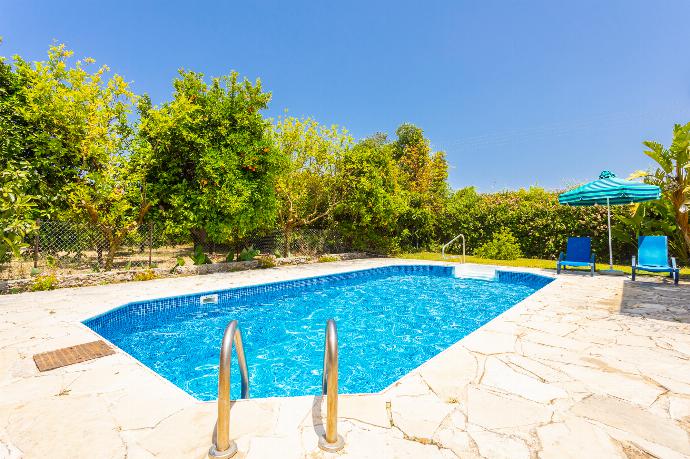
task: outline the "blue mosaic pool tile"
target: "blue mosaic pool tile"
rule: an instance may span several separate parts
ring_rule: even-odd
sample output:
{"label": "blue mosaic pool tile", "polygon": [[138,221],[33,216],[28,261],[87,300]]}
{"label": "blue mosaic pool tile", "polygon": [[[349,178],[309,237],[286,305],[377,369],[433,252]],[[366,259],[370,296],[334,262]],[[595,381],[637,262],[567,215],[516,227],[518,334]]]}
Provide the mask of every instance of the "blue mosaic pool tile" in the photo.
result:
{"label": "blue mosaic pool tile", "polygon": [[[410,275],[423,275],[449,277],[453,276],[453,267],[436,265],[395,265],[321,276],[214,291],[128,303],[98,316],[85,320],[84,324],[97,332],[102,332],[112,327],[125,328],[132,324],[135,318],[150,317],[154,320],[162,319],[168,314],[175,314],[179,308],[188,307],[200,311],[215,305],[202,305],[200,301],[202,295],[218,294],[218,302],[231,302],[244,301],[248,298],[258,302],[269,301],[290,291],[298,291],[307,290],[325,284],[337,284],[355,279],[367,280],[403,274]],[[508,271],[497,271],[497,281],[524,285],[540,289],[554,279],[529,273]]]}
{"label": "blue mosaic pool tile", "polygon": [[496,270],[496,280],[500,282],[524,285],[538,289],[543,287],[553,281],[554,279],[550,277],[531,273],[524,272],[508,271]]}

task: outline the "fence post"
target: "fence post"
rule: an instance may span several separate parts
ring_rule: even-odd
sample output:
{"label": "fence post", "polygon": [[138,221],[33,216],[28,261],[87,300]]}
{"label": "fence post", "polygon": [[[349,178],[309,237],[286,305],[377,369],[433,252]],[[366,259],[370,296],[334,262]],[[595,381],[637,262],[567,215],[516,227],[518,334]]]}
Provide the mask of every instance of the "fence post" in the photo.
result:
{"label": "fence post", "polygon": [[39,240],[39,235],[40,231],[41,223],[40,219],[37,219],[36,224],[37,222],[37,226],[36,233],[34,239],[34,255],[33,253],[34,268],[38,268],[38,262]]}
{"label": "fence post", "polygon": [[148,261],[148,265],[149,269],[151,268],[152,264],[152,240],[153,226],[153,222],[149,221],[148,243],[149,247]]}

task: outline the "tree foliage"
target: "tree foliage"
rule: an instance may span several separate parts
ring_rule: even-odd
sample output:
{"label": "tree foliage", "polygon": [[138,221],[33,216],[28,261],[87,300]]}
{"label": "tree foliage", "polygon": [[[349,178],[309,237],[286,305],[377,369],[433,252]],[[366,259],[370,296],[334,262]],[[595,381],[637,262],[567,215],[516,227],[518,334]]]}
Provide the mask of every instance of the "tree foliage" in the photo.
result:
{"label": "tree foliage", "polygon": [[493,234],[491,240],[486,242],[475,250],[474,255],[483,258],[498,260],[514,260],[522,257],[522,253],[520,245],[518,241],[509,229],[502,228]]}
{"label": "tree foliage", "polygon": [[183,235],[191,233],[197,243],[237,241],[249,233],[271,225],[276,217],[275,179],[282,166],[281,157],[270,136],[269,123],[259,112],[267,107],[271,94],[263,91],[260,81],[240,80],[236,72],[220,78],[215,78],[208,84],[201,73],[181,71],[174,83],[174,92],[172,101],[153,108],[145,97],[139,108],[141,117],[138,144],[139,154],[147,158],[150,165],[146,178],[150,193],[158,198],[157,217],[164,221],[170,234]]}
{"label": "tree foliage", "polygon": [[24,241],[24,237],[31,233],[35,228],[35,221],[30,218],[30,213],[34,206],[34,197],[28,194],[29,177],[27,164],[10,164],[5,165],[4,169],[0,172],[0,262],[6,262],[8,256],[18,256],[21,248],[27,245]]}
{"label": "tree foliage", "polygon": [[672,141],[668,149],[658,142],[650,141],[643,142],[646,148],[643,152],[660,166],[654,170],[636,172],[632,177],[644,177],[645,182],[656,185],[661,188],[664,201],[670,205],[666,206],[656,206],[656,215],[661,221],[666,220],[666,224],[659,229],[670,236],[677,256],[686,262],[690,257],[690,226],[689,222],[690,192],[690,122],[684,125],[674,124]]}
{"label": "tree foliage", "polygon": [[399,236],[401,246],[419,248],[427,245],[435,239],[437,216],[443,211],[448,193],[447,176],[447,163],[444,152],[432,152],[429,141],[424,135],[422,129],[409,123],[403,123],[396,131],[397,139],[391,144],[393,155],[399,170],[399,176],[400,188],[406,203],[404,211],[400,213],[399,222],[400,231]]}
{"label": "tree foliage", "polygon": [[[399,126],[392,141],[380,133],[356,143],[344,128],[320,125],[312,119],[283,118],[273,124],[262,115],[271,98],[259,81],[242,80],[236,72],[208,80],[200,73],[181,70],[173,85],[172,99],[154,106],[148,96],[136,97],[126,81],[90,59],[72,61],[72,54],[63,44],[50,47],[47,61],[28,62],[16,56],[11,63],[0,57],[0,258],[18,254],[36,227],[35,219],[86,220],[104,234],[104,266],[109,269],[124,239],[151,217],[164,225],[168,235],[195,241],[200,255],[206,242],[236,244],[249,235],[281,228],[287,254],[292,233],[306,227],[331,228],[340,232],[351,246],[362,250],[386,252],[437,247],[461,232],[467,236],[468,252],[498,252],[517,239],[523,256],[552,259],[564,247],[568,236],[590,236],[596,253],[606,254],[606,208],[559,206],[556,192],[535,188],[480,194],[473,187],[450,191],[447,181],[448,166],[444,152],[435,151],[422,129],[407,122]],[[690,228],[687,209],[690,205],[690,123],[675,126],[670,146],[645,141],[645,153],[659,165],[656,169],[635,174],[663,189],[663,200],[631,207],[614,207],[614,258],[627,261],[639,234],[669,234],[673,253],[686,261],[690,252]]]}
{"label": "tree foliage", "polygon": [[107,245],[98,249],[106,251],[105,268],[110,269],[113,259],[125,236],[138,228],[151,204],[145,197],[144,186],[138,174],[129,165],[131,161],[129,147],[133,132],[127,117],[133,105],[134,95],[123,78],[118,75],[108,77],[109,67],[103,66],[90,70],[96,61],[89,58],[71,63],[72,52],[58,44],[49,49],[47,61],[29,63],[18,57],[14,59],[14,71],[6,65],[2,68],[3,103],[1,129],[8,139],[2,148],[4,166],[20,161],[31,171],[23,175],[22,183],[40,215],[49,218],[87,218],[104,235]]}
{"label": "tree foliage", "polygon": [[[467,238],[467,251],[472,254],[479,247],[492,239],[494,233],[506,228],[518,239],[524,257],[554,259],[565,247],[568,236],[588,236],[592,238],[593,251],[602,255],[608,253],[607,236],[607,212],[605,206],[583,207],[562,206],[558,204],[558,192],[545,190],[537,187],[493,193],[478,193],[473,187],[456,190],[448,200],[445,213],[439,218],[439,241],[447,241],[462,232]],[[616,259],[627,259],[631,249],[629,245],[623,243],[614,245]],[[624,206],[614,206],[611,211],[616,215],[625,215],[628,211]]]}
{"label": "tree foliage", "polygon": [[392,155],[392,149],[381,139],[374,138],[360,142],[346,153],[343,163],[343,173],[347,178],[343,185],[342,200],[337,208],[335,217],[341,230],[353,246],[359,249],[387,253],[399,250],[398,229],[398,218],[406,206],[401,194],[397,166]]}
{"label": "tree foliage", "polygon": [[273,133],[275,143],[285,159],[285,166],[277,177],[276,192],[278,200],[277,222],[283,232],[284,246],[284,255],[289,257],[289,250],[292,233],[297,229],[318,223],[331,216],[336,207],[344,199],[343,186],[349,180],[342,163],[353,141],[347,131],[336,126],[322,126],[312,119],[301,120],[290,116],[278,121],[275,125]]}

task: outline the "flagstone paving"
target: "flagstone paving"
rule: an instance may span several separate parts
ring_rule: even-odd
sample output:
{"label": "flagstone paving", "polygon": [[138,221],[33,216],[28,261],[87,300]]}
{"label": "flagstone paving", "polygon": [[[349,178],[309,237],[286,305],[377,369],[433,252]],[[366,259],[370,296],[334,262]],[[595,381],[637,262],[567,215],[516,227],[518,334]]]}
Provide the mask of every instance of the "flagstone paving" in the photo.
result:
{"label": "flagstone paving", "polygon": [[[626,278],[566,274],[432,359],[379,394],[340,396],[338,427],[347,444],[339,454],[326,454],[317,448],[325,407],[319,396],[235,401],[231,411],[231,437],[238,441],[238,458],[599,458],[690,458],[690,287],[686,282],[676,287],[664,279],[646,277],[634,284]],[[202,291],[390,264],[415,263],[409,260],[373,259],[314,265],[22,294],[0,297],[0,458],[124,458],[205,458],[216,416],[216,403],[200,403],[119,350],[113,355],[39,374],[32,359],[34,354],[99,339],[79,321],[131,300]]]}

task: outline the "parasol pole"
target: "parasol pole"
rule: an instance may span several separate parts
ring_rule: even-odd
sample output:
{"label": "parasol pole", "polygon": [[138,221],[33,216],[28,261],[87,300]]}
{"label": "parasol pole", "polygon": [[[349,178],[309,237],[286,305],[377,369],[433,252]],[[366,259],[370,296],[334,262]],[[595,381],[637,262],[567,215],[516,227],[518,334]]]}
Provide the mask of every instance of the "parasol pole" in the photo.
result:
{"label": "parasol pole", "polygon": [[611,225],[610,199],[610,198],[606,197],[607,203],[608,225],[608,236],[609,254],[610,266],[610,270],[613,271],[612,248]]}

